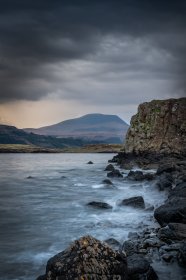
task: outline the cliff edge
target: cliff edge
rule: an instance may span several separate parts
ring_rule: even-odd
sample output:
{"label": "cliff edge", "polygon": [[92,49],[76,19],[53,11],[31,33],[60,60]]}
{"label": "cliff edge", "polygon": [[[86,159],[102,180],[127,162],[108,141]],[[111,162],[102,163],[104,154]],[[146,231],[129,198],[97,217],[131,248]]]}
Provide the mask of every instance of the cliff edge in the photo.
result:
{"label": "cliff edge", "polygon": [[125,144],[125,153],[137,153],[150,152],[161,153],[170,154],[168,153],[185,154],[186,152],[186,98],[181,98],[179,99],[157,100],[150,101],[139,105],[137,114],[132,117],[131,120],[130,127],[127,132]]}

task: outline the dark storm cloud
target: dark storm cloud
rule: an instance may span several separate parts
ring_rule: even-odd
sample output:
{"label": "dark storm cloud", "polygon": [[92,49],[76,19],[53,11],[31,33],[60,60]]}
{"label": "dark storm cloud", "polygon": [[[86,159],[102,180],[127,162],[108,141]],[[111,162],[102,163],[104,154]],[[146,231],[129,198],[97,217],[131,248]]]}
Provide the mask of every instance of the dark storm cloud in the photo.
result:
{"label": "dark storm cloud", "polygon": [[[86,99],[86,89],[82,87],[82,83],[79,79],[85,80],[85,85],[90,89],[87,97],[95,100],[99,99],[96,94],[109,92],[107,87],[108,81],[113,83],[116,95],[120,96],[123,90],[130,94],[136,90],[130,83],[131,76],[139,79],[142,91],[145,83],[142,79],[158,80],[157,89],[161,88],[161,80],[174,82],[178,90],[178,95],[183,95],[185,85],[186,57],[186,1],[151,1],[145,0],[101,1],[77,1],[39,0],[35,1],[15,0],[0,0],[0,83],[1,87],[0,94],[1,102],[21,99],[30,100],[38,100],[48,95],[61,96],[68,99]],[[91,61],[88,72],[83,62]],[[78,61],[82,61],[77,67],[71,64]],[[95,93],[93,89],[97,89],[100,93]],[[108,100],[113,98],[111,92]],[[122,84],[125,77],[125,85]]]}

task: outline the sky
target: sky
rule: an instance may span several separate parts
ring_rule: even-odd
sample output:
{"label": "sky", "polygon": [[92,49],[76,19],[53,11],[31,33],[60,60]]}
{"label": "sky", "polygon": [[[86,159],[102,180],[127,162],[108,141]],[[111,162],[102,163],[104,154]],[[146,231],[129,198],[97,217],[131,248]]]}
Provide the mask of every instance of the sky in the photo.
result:
{"label": "sky", "polygon": [[88,113],[95,113],[116,114],[129,123],[132,115],[136,113],[138,105],[143,102],[159,99],[177,98],[186,96],[186,0],[180,0],[111,0],[96,0],[92,1],[78,0],[0,0],[0,123],[9,124],[19,127],[39,127],[59,122],[67,119],[81,116]]}

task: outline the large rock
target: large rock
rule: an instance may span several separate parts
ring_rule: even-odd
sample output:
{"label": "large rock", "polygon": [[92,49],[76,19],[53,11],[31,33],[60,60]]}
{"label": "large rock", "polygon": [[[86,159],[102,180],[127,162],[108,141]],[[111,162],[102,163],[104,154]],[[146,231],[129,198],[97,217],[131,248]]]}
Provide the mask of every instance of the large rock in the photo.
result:
{"label": "large rock", "polygon": [[171,223],[166,226],[159,229],[158,233],[158,237],[162,240],[181,240],[186,239],[186,224],[178,223]]}
{"label": "large rock", "polygon": [[125,152],[128,153],[154,152],[163,153],[176,153],[181,154],[186,153],[186,98],[182,98],[178,99],[156,100],[146,103],[140,104],[138,108],[138,113],[132,117],[129,129],[126,136],[125,147]]}
{"label": "large rock", "polygon": [[186,223],[186,198],[177,197],[179,198],[174,198],[170,200],[169,200],[164,204],[157,208],[154,212],[154,216],[158,222],[161,226],[165,226],[169,223]]}
{"label": "large rock", "polygon": [[144,200],[142,196],[135,196],[137,197],[132,197],[127,199],[123,199],[119,204],[121,206],[129,206],[137,208],[143,208],[144,210],[145,206]]}
{"label": "large rock", "polygon": [[48,261],[46,269],[46,275],[41,279],[50,280],[86,280],[90,279],[95,280],[123,280],[127,279],[127,268],[126,259],[123,254],[113,250],[105,244],[90,236],[85,236],[73,242],[69,248],[53,257]]}
{"label": "large rock", "polygon": [[108,164],[105,169],[104,171],[114,171],[115,169],[113,165],[112,164]]}
{"label": "large rock", "polygon": [[128,257],[127,256],[128,269],[129,279],[132,280],[157,280],[158,278],[158,276],[150,265],[150,264],[142,255],[138,254],[134,254]]}

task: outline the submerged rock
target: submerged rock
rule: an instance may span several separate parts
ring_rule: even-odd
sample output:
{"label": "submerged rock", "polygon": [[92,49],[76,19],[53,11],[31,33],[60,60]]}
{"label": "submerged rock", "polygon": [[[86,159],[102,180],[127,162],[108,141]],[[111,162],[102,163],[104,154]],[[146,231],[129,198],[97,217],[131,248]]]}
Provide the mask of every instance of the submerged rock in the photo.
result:
{"label": "submerged rock", "polygon": [[113,185],[112,181],[108,179],[104,179],[102,182],[103,184],[112,185]]}
{"label": "submerged rock", "polygon": [[131,206],[136,208],[140,208],[144,209],[145,207],[145,205],[144,200],[142,196],[135,196],[137,197],[132,197],[127,199],[121,200],[123,201],[118,204],[121,206]]}
{"label": "submerged rock", "polygon": [[87,206],[90,206],[94,208],[103,209],[112,209],[112,206],[107,203],[103,202],[92,201],[92,202],[87,203]]}
{"label": "submerged rock", "polygon": [[75,241],[71,244],[69,248],[53,257],[48,261],[46,269],[46,274],[43,278],[39,278],[45,280],[86,280],[90,279],[95,280],[126,280],[128,272],[127,271],[127,265],[126,258],[118,252],[111,249],[110,247],[96,239],[90,236],[86,236]]}

